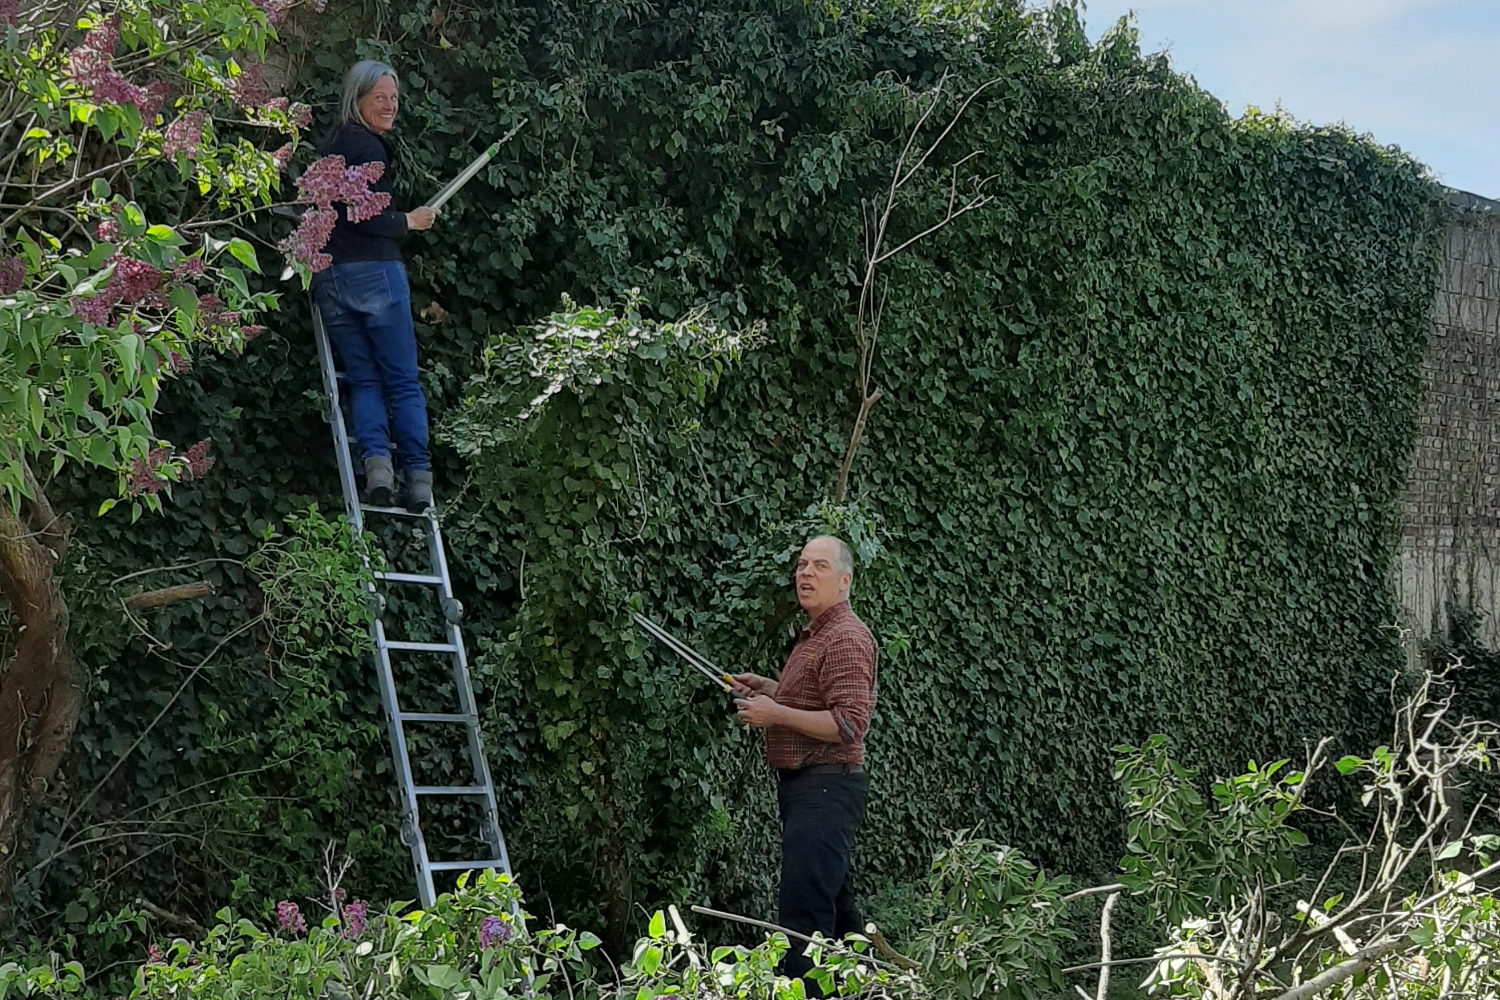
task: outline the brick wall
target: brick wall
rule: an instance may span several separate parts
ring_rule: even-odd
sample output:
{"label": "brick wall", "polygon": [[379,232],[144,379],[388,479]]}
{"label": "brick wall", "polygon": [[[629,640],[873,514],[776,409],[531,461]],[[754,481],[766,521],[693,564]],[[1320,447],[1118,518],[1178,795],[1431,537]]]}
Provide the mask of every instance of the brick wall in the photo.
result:
{"label": "brick wall", "polygon": [[1444,633],[1449,602],[1460,602],[1483,612],[1486,645],[1500,647],[1500,615],[1495,614],[1500,585],[1500,204],[1456,193],[1453,197],[1462,209],[1449,228],[1441,284],[1434,304],[1432,334],[1424,367],[1425,388],[1418,440],[1405,492],[1399,573],[1407,626],[1423,637]]}

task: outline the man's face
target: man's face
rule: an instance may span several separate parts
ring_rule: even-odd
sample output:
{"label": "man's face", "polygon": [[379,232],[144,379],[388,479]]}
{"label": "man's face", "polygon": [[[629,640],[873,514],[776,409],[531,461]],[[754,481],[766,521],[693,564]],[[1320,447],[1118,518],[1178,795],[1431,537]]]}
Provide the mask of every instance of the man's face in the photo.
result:
{"label": "man's face", "polygon": [[815,618],[844,597],[850,582],[850,575],[839,572],[836,565],[837,549],[834,543],[827,539],[814,539],[804,546],[796,566],[795,583],[798,602],[811,618]]}

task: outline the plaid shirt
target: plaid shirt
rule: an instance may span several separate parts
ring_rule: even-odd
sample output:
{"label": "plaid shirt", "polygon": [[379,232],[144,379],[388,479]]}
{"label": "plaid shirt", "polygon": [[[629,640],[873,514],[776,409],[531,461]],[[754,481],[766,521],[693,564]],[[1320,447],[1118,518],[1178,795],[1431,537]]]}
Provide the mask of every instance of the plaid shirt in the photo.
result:
{"label": "plaid shirt", "polygon": [[768,766],[777,769],[794,769],[817,764],[838,763],[863,764],[864,742],[875,700],[876,649],[871,634],[843,600],[828,609],[801,631],[782,671],[774,697],[777,702],[793,708],[813,711],[830,710],[843,738],[837,743],[823,742],[778,725],[766,729],[765,753]]}

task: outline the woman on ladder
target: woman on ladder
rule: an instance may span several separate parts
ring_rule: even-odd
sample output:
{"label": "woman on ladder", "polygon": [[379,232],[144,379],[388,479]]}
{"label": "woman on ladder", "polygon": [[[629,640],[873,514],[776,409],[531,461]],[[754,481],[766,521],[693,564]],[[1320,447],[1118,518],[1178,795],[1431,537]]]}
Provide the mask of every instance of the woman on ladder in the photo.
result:
{"label": "woman on ladder", "polygon": [[[344,204],[334,203],[338,218],[326,248],[333,265],[314,275],[312,289],[327,334],[348,379],[353,434],[363,452],[367,503],[390,507],[397,486],[391,448],[393,438],[404,484],[400,502],[411,512],[425,512],[433,503],[425,397],[418,381],[416,346],[408,282],[398,244],[409,232],[430,229],[437,211],[424,206],[405,213],[390,207],[374,218],[351,224]],[[322,155],[342,155],[347,167],[377,161],[385,164],[384,174],[369,189],[379,192],[392,191],[391,156],[384,137],[394,125],[399,105],[397,76],[389,66],[375,61],[360,61],[346,73],[340,104],[340,122],[318,147]]]}

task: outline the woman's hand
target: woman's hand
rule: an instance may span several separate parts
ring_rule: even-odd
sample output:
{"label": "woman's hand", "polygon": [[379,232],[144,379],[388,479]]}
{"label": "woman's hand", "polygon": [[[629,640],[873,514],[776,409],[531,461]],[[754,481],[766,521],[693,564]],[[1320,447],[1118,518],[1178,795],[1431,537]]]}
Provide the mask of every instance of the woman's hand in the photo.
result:
{"label": "woman's hand", "polygon": [[437,210],[427,206],[423,206],[406,213],[407,228],[411,231],[423,231],[431,228],[437,215]]}

